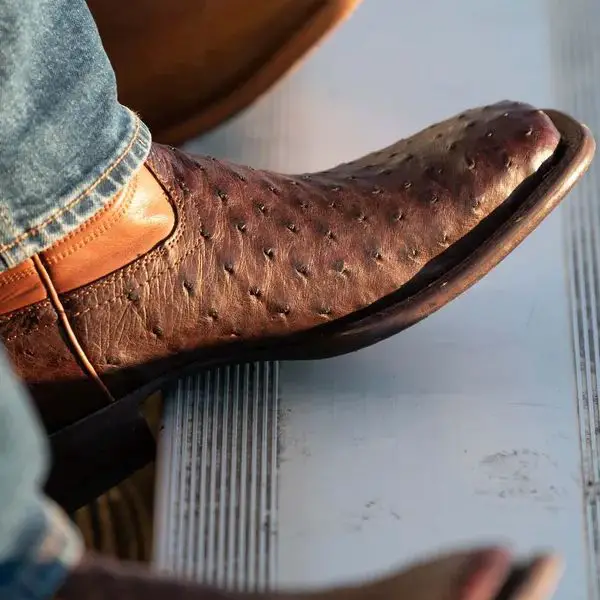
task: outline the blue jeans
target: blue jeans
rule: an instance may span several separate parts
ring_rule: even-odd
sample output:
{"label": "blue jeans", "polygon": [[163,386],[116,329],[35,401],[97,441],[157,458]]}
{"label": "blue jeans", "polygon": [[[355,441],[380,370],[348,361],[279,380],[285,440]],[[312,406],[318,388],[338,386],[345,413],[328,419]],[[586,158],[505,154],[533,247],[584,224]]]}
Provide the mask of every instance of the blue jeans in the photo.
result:
{"label": "blue jeans", "polygon": [[108,199],[127,183],[132,173],[144,162],[150,148],[150,133],[137,116],[118,102],[115,76],[101,43],[95,24],[84,0],[0,0],[0,271],[13,266],[50,246],[100,210]]}
{"label": "blue jeans", "polygon": [[4,600],[34,600],[50,598],[63,582],[69,570],[81,557],[84,548],[79,534],[62,511],[41,494],[48,466],[48,449],[46,441],[25,389],[12,373],[3,351],[0,351],[0,586],[0,597]]}
{"label": "blue jeans", "polygon": [[[98,33],[84,0],[0,0],[0,272],[47,248],[99,211],[110,198],[124,186],[146,158],[151,140],[149,132],[136,115],[118,103],[115,76],[102,47]],[[50,599],[82,552],[81,538],[65,516],[43,496],[42,489],[47,472],[48,448],[25,390],[15,379],[4,356],[0,352],[0,596],[3,600]]]}

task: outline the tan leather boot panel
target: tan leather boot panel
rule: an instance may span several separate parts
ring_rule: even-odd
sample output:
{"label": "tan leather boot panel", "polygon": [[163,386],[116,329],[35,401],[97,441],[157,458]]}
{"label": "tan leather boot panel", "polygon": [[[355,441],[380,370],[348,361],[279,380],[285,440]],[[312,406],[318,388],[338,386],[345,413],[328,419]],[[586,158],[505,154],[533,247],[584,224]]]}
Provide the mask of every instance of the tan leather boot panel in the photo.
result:
{"label": "tan leather boot panel", "polygon": [[6,314],[23,307],[41,301],[47,297],[46,289],[42,284],[36,270],[32,260],[28,259],[15,267],[4,272],[0,273],[0,314]]}
{"label": "tan leather boot panel", "polygon": [[[174,230],[176,218],[172,205],[160,185],[144,166],[136,175],[128,187],[118,194],[113,201],[77,229],[40,255],[57,292],[63,293],[77,289],[133,262],[166,238]],[[19,265],[0,274],[0,314],[5,314],[28,306],[46,298],[47,292],[39,277],[33,261],[29,259]]]}
{"label": "tan leather boot panel", "polygon": [[175,225],[175,216],[172,206],[160,186],[146,168],[142,168],[127,188],[121,192],[113,202],[71,234],[43,253],[42,257],[57,291],[63,293],[75,289],[100,278],[130,263],[146,253],[170,234]]}

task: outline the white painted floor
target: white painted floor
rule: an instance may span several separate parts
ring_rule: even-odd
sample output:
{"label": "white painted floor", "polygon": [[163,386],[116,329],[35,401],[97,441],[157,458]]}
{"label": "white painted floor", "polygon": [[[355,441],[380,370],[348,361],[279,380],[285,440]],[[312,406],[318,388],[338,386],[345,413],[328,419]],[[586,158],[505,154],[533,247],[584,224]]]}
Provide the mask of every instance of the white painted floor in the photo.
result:
{"label": "white painted floor", "polygon": [[[422,323],[373,348],[335,360],[281,365],[279,502],[277,583],[282,586],[327,584],[369,576],[439,549],[472,542],[507,541],[522,553],[549,547],[563,552],[568,566],[557,600],[587,600],[586,554],[579,431],[561,209],[545,222],[518,250],[468,293]],[[194,149],[259,166],[288,171],[319,169],[363,154],[464,109],[508,98],[543,106],[553,105],[549,12],[546,0],[423,0],[416,2],[369,0],[303,66],[245,114],[194,145]]]}

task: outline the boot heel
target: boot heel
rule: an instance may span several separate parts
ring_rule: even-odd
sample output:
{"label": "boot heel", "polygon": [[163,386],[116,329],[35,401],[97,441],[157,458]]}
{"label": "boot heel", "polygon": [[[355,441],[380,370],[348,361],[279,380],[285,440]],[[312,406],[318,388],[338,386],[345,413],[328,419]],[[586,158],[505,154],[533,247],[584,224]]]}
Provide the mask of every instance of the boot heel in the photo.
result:
{"label": "boot heel", "polygon": [[138,404],[116,403],[107,410],[103,410],[57,432],[50,436],[52,455],[52,469],[45,488],[46,493],[66,511],[72,513],[93,500],[154,460],[156,451],[155,440]]}

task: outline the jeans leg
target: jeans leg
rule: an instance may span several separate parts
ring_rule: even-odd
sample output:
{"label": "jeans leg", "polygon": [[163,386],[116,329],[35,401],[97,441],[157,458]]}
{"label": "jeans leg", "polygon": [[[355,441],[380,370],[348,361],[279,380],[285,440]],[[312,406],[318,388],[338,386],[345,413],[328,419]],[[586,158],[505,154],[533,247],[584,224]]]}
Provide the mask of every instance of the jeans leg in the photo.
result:
{"label": "jeans leg", "polygon": [[102,46],[96,26],[84,0],[0,0],[0,272],[47,248],[99,211],[112,196],[128,183],[132,174],[144,162],[150,147],[150,134],[138,117],[118,102],[115,76]]}
{"label": "jeans leg", "polygon": [[4,351],[0,349],[0,508],[0,598],[8,600],[39,600],[50,597],[61,585],[69,570],[81,558],[83,547],[79,534],[60,510],[43,497],[41,492],[47,471],[48,459],[48,447],[26,391],[10,370]]}

